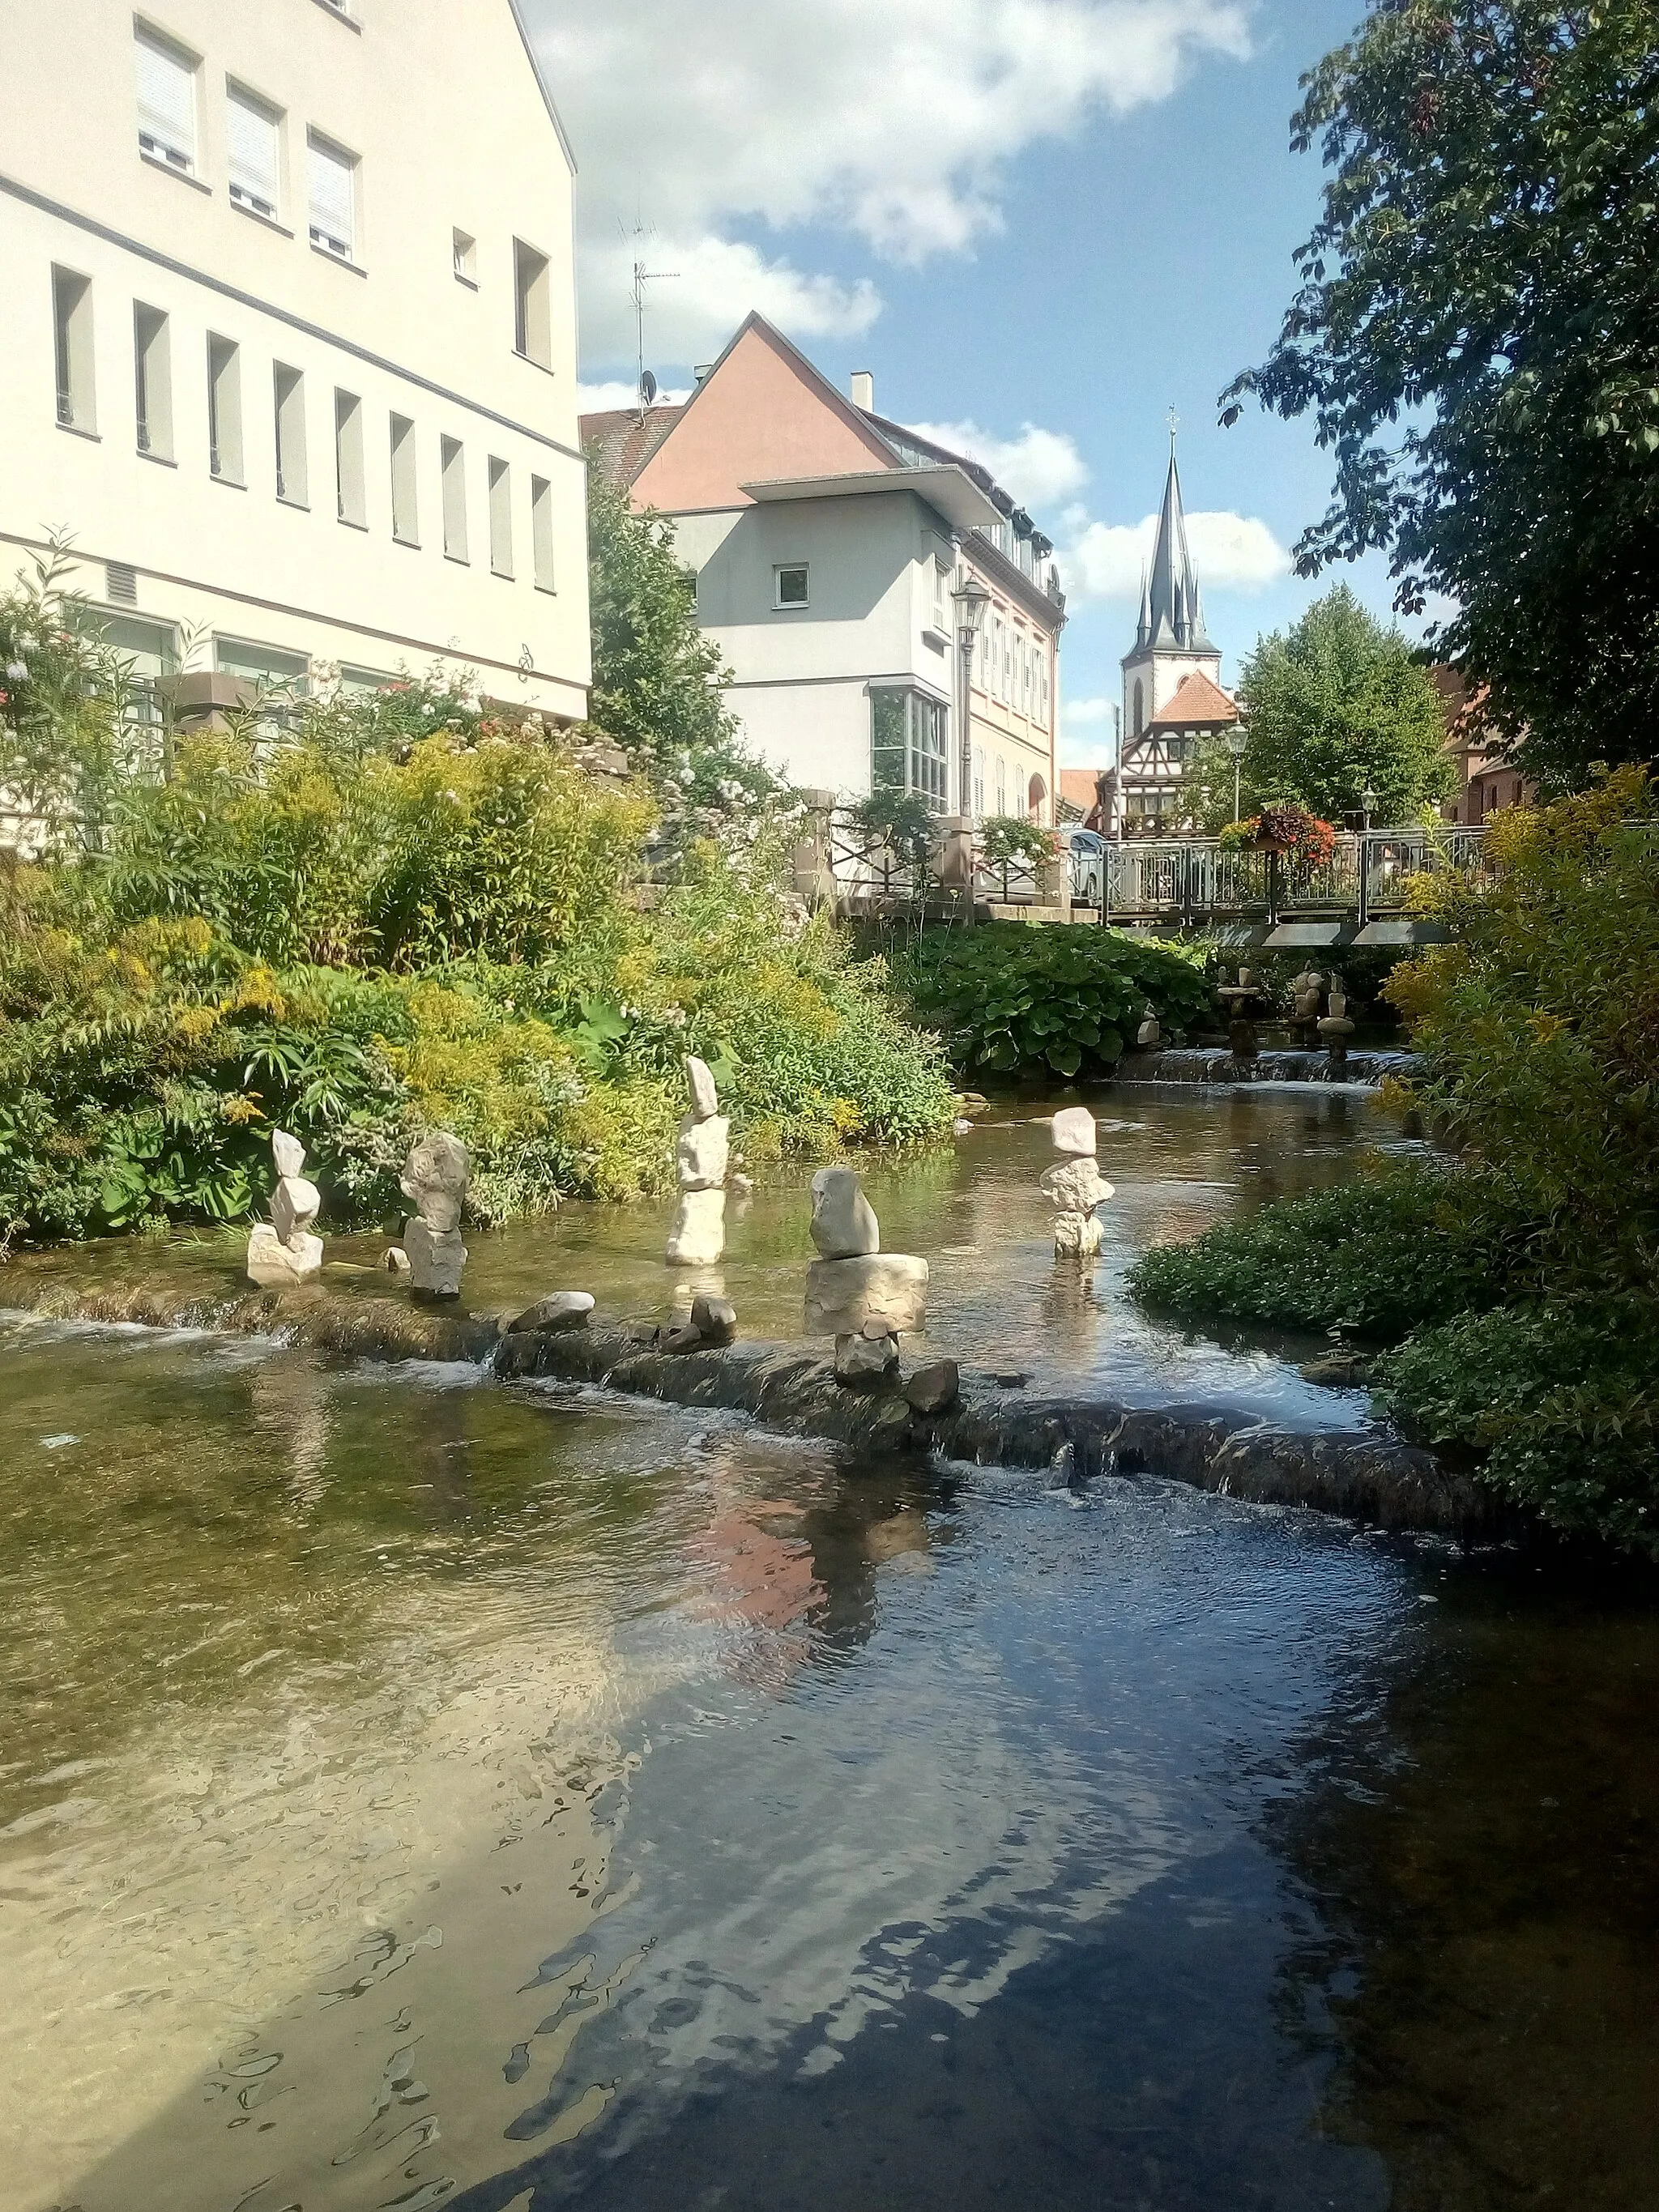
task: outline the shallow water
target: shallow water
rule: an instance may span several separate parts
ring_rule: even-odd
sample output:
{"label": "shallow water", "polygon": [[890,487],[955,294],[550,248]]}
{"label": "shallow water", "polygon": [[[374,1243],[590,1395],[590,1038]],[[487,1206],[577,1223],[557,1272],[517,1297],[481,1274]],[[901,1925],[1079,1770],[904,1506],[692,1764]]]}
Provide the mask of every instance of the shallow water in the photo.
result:
{"label": "shallow water", "polygon": [[[1573,1579],[1513,1556],[1471,1559],[1146,1481],[1075,1487],[994,1469],[845,1467],[723,1419],[547,1389],[500,1389],[471,1369],[331,1364],[307,1352],[140,1331],[12,1324],[0,1330],[0,2205],[8,2212],[358,2212],[358,2208],[1344,2208],[1430,2212],[1650,2205],[1659,2164],[1659,1617],[1642,1585]],[[1153,1108],[1109,1163],[1125,1218],[1237,1203],[1227,1163],[1252,1161],[1225,1109],[1202,1141]],[[610,1234],[617,1296],[637,1282],[616,1217],[559,1225],[591,1261]],[[990,1291],[957,1296],[952,1323],[1039,1340]],[[912,1221],[986,1202],[921,1165]],[[973,1139],[1016,1188],[1024,1133]],[[797,1257],[750,1249],[745,1304]],[[1097,1358],[1124,1356],[1103,1269]],[[1000,1249],[989,1263],[1011,1298],[1036,1278]]]}

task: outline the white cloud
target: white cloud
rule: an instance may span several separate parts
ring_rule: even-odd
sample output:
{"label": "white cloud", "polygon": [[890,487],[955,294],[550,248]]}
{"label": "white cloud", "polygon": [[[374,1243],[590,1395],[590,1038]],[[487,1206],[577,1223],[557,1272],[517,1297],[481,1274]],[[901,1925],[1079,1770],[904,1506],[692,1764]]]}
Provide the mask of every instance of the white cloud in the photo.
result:
{"label": "white cloud", "polygon": [[[1291,557],[1264,521],[1228,511],[1192,512],[1186,515],[1187,534],[1201,589],[1258,590],[1291,573]],[[1157,515],[1148,514],[1135,526],[1076,520],[1077,533],[1061,556],[1062,575],[1068,589],[1082,598],[1133,601],[1139,599],[1143,571],[1152,558],[1157,532]]]}
{"label": "white cloud", "polygon": [[741,234],[811,227],[848,234],[883,259],[902,264],[965,250],[1001,225],[1000,198],[1006,166],[1027,148],[1170,95],[1199,56],[1247,53],[1249,0],[774,0],[763,9],[747,0],[606,0],[604,7],[527,0],[526,15],[576,149],[584,325],[589,367],[621,367],[634,352],[628,277],[636,219],[658,227],[645,252],[650,266],[681,273],[653,287],[648,354],[659,362],[689,362],[715,349],[750,307],[759,307],[798,337],[855,334],[869,328],[881,305],[872,283],[799,270],[773,245],[762,252]]}
{"label": "white cloud", "polygon": [[976,460],[1025,507],[1041,511],[1077,492],[1088,481],[1090,471],[1070,434],[1049,431],[1027,421],[1017,439],[1001,440],[969,421],[953,423],[914,423],[908,426],[921,435]]}
{"label": "white cloud", "polygon": [[1062,701],[1062,724],[1066,728],[1110,722],[1115,702],[1103,696],[1073,701]]}
{"label": "white cloud", "polygon": [[1115,702],[1104,696],[1069,700],[1062,696],[1059,746],[1060,765],[1069,768],[1109,766],[1115,752],[1115,735],[1112,720]]}
{"label": "white cloud", "polygon": [[[614,411],[635,407],[639,398],[633,380],[620,379],[593,383],[577,382],[577,400],[579,414]],[[658,396],[659,404],[679,405],[690,397],[689,390],[662,390]]]}

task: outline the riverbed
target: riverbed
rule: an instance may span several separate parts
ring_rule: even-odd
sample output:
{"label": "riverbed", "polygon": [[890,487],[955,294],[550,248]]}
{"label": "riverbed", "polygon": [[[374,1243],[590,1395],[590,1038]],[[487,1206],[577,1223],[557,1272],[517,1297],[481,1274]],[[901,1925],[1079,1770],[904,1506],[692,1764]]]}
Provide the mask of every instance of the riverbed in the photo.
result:
{"label": "riverbed", "polygon": [[[539,1385],[502,1387],[471,1365],[346,1364],[259,1340],[32,1322],[0,1324],[0,2205],[9,2212],[353,2212],[371,2207],[1069,2208],[1646,2208],[1659,2162],[1659,1619],[1647,1584],[1498,1550],[1472,1556],[1143,1480],[1075,1482],[985,1467],[855,1464],[724,1417]],[[1091,1279],[1057,1276],[1044,1239],[1042,1101],[997,1109],[955,1149],[869,1172],[886,1244],[930,1258],[937,1347],[1045,1382],[1086,1376],[1141,1403],[1212,1399],[1309,1425],[1364,1419],[1364,1398],[1304,1384],[1291,1342],[1188,1342],[1127,1306],[1121,1273],[1145,1243],[1350,1171],[1364,1146],[1399,1141],[1362,1095],[1261,1091],[1203,1098],[1127,1087],[1099,1096],[1109,1243]],[[468,1302],[508,1304],[555,1287],[592,1288],[608,1314],[668,1312],[662,1209],[568,1208],[547,1227],[474,1239]],[[805,1247],[803,1178],[780,1175],[736,1214],[723,1281],[749,1333],[795,1334]],[[106,1279],[163,1266],[210,1288],[234,1267],[212,1239],[162,1252],[119,1247],[19,1264]],[[337,1240],[337,1283],[382,1297],[374,1240]]]}

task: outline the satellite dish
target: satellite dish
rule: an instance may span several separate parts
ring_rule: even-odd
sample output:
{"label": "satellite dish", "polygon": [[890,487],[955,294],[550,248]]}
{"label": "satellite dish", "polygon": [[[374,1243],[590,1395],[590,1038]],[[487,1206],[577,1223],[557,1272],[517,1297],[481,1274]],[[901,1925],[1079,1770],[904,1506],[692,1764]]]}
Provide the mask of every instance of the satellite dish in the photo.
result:
{"label": "satellite dish", "polygon": [[640,389],[642,405],[648,407],[653,404],[658,395],[659,386],[654,374],[647,369],[641,374]]}

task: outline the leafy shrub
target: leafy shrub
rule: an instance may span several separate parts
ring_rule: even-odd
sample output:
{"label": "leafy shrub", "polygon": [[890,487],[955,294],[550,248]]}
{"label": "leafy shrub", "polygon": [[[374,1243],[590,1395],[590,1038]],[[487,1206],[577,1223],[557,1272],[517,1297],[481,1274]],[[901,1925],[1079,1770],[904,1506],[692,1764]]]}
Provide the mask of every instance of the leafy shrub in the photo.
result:
{"label": "leafy shrub", "polygon": [[1133,1038],[1149,1003],[1168,1034],[1182,1032],[1212,1001],[1200,954],[1126,933],[1090,927],[1034,927],[1018,923],[993,923],[968,931],[930,931],[894,958],[894,973],[922,1019],[944,1030],[955,1064],[967,1069],[1009,1073],[1043,1069],[1066,1076],[1109,1073]]}
{"label": "leafy shrub", "polygon": [[998,815],[988,818],[981,826],[978,842],[983,860],[993,867],[1013,861],[1041,866],[1054,860],[1061,848],[1056,833],[1020,816]]}

